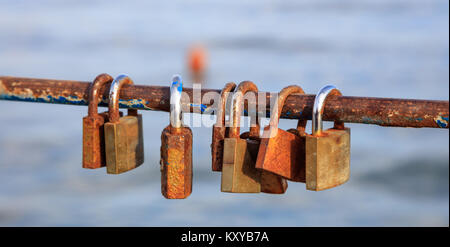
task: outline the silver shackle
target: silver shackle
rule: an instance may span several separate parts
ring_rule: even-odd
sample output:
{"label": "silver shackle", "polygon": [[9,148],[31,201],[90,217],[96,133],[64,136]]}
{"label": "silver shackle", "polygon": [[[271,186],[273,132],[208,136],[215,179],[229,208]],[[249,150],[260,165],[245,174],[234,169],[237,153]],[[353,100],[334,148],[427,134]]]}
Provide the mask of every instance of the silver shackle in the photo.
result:
{"label": "silver shackle", "polygon": [[176,128],[180,128],[182,125],[182,116],[181,107],[182,85],[182,80],[180,75],[174,75],[172,78],[172,82],[170,90],[170,122],[172,127]]}
{"label": "silver shackle", "polygon": [[322,114],[324,109],[325,103],[326,98],[332,93],[335,95],[342,95],[340,91],[333,85],[327,85],[323,87],[322,87],[316,95],[313,108],[312,121],[312,135],[316,136],[317,135],[321,134],[321,133],[323,129],[322,118]]}

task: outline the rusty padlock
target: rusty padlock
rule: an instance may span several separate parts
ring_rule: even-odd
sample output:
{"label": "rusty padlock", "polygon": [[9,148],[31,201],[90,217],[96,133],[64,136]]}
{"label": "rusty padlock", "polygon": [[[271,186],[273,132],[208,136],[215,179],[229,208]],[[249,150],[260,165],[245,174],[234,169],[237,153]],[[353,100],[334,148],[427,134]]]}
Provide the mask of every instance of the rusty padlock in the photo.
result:
{"label": "rusty padlock", "polygon": [[212,159],[212,171],[222,171],[223,156],[224,140],[227,135],[226,131],[227,133],[228,128],[226,128],[225,123],[225,118],[226,112],[225,114],[227,100],[229,93],[235,89],[236,85],[232,82],[227,83],[221,92],[220,102],[219,102],[216,115],[217,119],[216,123],[213,127],[212,134],[211,153]]}
{"label": "rusty padlock", "polygon": [[306,177],[306,186],[307,190],[320,191],[338,186],[348,181],[350,174],[350,129],[344,127],[343,122],[336,120],[333,128],[322,131],[322,115],[324,108],[326,98],[330,95],[341,95],[340,91],[333,85],[325,85],[316,95],[313,109],[312,124],[312,135],[306,135],[306,145],[305,149],[306,155],[305,161]]}
{"label": "rusty padlock", "polygon": [[192,132],[190,128],[182,125],[181,99],[182,87],[181,76],[174,76],[172,80],[170,99],[171,106],[170,109],[170,123],[163,131],[161,135],[161,157],[160,161],[161,177],[161,191],[164,197],[168,199],[182,199],[186,198],[191,194],[192,190],[193,169],[192,166]]}
{"label": "rusty padlock", "polygon": [[119,75],[111,84],[109,95],[109,122],[104,124],[105,140],[105,149],[106,157],[107,173],[112,174],[119,174],[133,169],[141,165],[144,161],[144,150],[142,120],[142,115],[137,113],[137,109],[128,109],[128,115],[120,118],[119,109],[119,92],[124,84],[133,84],[133,81],[126,75]]}
{"label": "rusty padlock", "polygon": [[305,128],[307,120],[303,119],[299,120],[296,131],[292,130],[285,131],[278,128],[278,123],[286,98],[293,93],[304,94],[304,92],[301,87],[293,85],[283,88],[279,94],[270,119],[270,124],[266,126],[263,133],[256,163],[256,167],[265,171],[271,172],[289,180],[299,182],[305,182]]}
{"label": "rusty padlock", "polygon": [[112,83],[113,79],[109,74],[100,74],[95,79],[90,87],[89,94],[88,116],[83,118],[83,155],[82,168],[94,169],[106,166],[105,153],[104,130],[104,123],[108,121],[108,116],[107,112],[99,114],[98,111],[98,104],[99,92],[102,87],[108,83]]}
{"label": "rusty padlock", "polygon": [[232,105],[232,109],[230,118],[232,125],[228,131],[228,135],[224,140],[224,148],[222,172],[221,187],[221,192],[244,193],[257,193],[262,192],[280,194],[285,192],[287,188],[287,182],[282,178],[271,173],[262,171],[255,168],[255,164],[260,142],[259,137],[259,123],[257,114],[255,120],[256,125],[250,127],[250,132],[240,135],[240,120],[243,103],[243,96],[250,91],[257,93],[258,89],[254,83],[249,81],[245,81],[240,83],[233,96]]}

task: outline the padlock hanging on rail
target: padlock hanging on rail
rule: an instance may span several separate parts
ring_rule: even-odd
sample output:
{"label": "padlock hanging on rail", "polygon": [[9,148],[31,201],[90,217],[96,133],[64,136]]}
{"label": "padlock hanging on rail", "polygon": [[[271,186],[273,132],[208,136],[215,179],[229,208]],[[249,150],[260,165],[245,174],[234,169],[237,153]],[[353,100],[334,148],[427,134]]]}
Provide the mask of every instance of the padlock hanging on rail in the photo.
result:
{"label": "padlock hanging on rail", "polygon": [[305,129],[307,121],[306,119],[301,119],[298,121],[297,128],[286,131],[278,128],[279,119],[285,102],[288,96],[294,94],[305,94],[302,88],[296,85],[292,85],[282,89],[278,95],[278,99],[273,109],[269,125],[265,127],[261,141],[261,142],[256,163],[256,168],[262,169],[264,171],[276,174],[291,181],[300,182],[305,182]]}
{"label": "padlock hanging on rail", "polygon": [[277,194],[285,193],[287,186],[287,182],[281,177],[274,174],[256,169],[255,164],[260,142],[259,132],[260,128],[259,124],[258,115],[255,116],[255,126],[250,126],[250,131],[240,135],[240,121],[243,103],[243,96],[248,92],[258,93],[257,85],[250,81],[243,81],[239,85],[234,91],[230,114],[230,120],[232,124],[228,131],[228,135],[224,140],[222,173],[221,182],[221,192],[244,193],[257,193],[261,192]]}
{"label": "padlock hanging on rail", "polygon": [[236,83],[230,82],[225,85],[221,92],[220,99],[216,113],[217,120],[212,129],[211,158],[212,156],[212,171],[222,171],[223,156],[224,142],[225,137],[228,136],[227,130],[228,132],[229,128],[226,128],[225,120],[227,100],[230,93],[236,88]]}
{"label": "padlock hanging on rail", "polygon": [[90,87],[89,92],[88,115],[83,118],[83,146],[82,150],[83,154],[82,165],[83,168],[94,169],[106,166],[104,131],[104,124],[108,121],[109,115],[107,111],[99,114],[98,112],[99,94],[100,89],[107,84],[109,84],[114,80],[109,74],[100,74],[95,78]]}
{"label": "padlock hanging on rail", "polygon": [[161,179],[161,192],[164,197],[168,199],[182,199],[186,198],[191,194],[192,190],[193,171],[192,164],[192,143],[193,139],[191,129],[182,123],[181,99],[182,93],[182,85],[181,76],[175,75],[172,80],[172,84],[170,90],[170,124],[162,130],[161,139],[161,146],[160,151],[161,157],[160,161]]}
{"label": "padlock hanging on rail", "polygon": [[142,115],[138,113],[136,109],[128,109],[128,115],[120,118],[119,109],[119,94],[120,90],[124,84],[133,84],[133,81],[126,75],[119,75],[111,84],[109,95],[109,122],[104,124],[105,140],[105,147],[106,157],[107,173],[112,174],[118,174],[129,171],[141,165],[144,161],[144,147],[143,138]]}
{"label": "padlock hanging on rail", "polygon": [[350,129],[344,127],[344,123],[338,120],[334,120],[334,127],[323,131],[322,120],[322,115],[327,97],[331,95],[342,96],[341,92],[333,85],[327,85],[320,89],[315,98],[313,109],[312,124],[312,135],[306,135],[305,150],[306,190],[320,191],[338,186],[348,181],[350,174]]}

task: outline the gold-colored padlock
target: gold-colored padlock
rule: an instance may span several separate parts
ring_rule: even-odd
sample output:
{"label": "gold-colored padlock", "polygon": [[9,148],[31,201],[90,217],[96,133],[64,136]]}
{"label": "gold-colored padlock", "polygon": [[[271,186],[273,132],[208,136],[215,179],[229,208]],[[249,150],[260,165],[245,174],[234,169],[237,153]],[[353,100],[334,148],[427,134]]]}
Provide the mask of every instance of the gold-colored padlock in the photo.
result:
{"label": "gold-colored padlock", "polygon": [[305,182],[305,128],[307,120],[305,119],[300,119],[297,126],[297,129],[291,129],[287,131],[278,128],[278,123],[285,101],[289,95],[296,93],[299,94],[305,94],[301,87],[293,85],[283,88],[279,94],[270,119],[270,124],[265,127],[261,141],[256,164],[256,168],[279,175],[291,181],[300,182]]}
{"label": "gold-colored padlock", "polygon": [[305,161],[306,177],[306,186],[307,190],[320,191],[338,186],[348,181],[350,174],[350,129],[344,127],[343,122],[336,120],[333,128],[322,131],[322,114],[327,96],[332,95],[341,95],[340,91],[333,85],[327,85],[320,90],[316,96],[313,109],[312,124],[312,135],[306,135],[306,145],[305,149],[306,155]]}
{"label": "gold-colored padlock", "polygon": [[191,194],[192,190],[193,169],[192,168],[192,132],[190,128],[182,125],[181,99],[182,87],[181,76],[174,76],[172,81],[170,101],[171,105],[170,112],[170,123],[163,131],[161,135],[161,157],[160,161],[161,177],[161,191],[164,197],[168,199],[182,199],[186,198]]}
{"label": "gold-colored padlock", "polygon": [[128,115],[124,117],[120,117],[119,110],[119,92],[124,84],[133,84],[133,81],[127,75],[119,75],[112,83],[109,95],[109,122],[104,124],[105,138],[105,147],[106,155],[107,173],[112,174],[119,174],[133,169],[141,165],[144,161],[144,152],[142,120],[142,115],[137,113],[136,109],[128,109]]}
{"label": "gold-colored padlock", "polygon": [[220,102],[219,102],[216,115],[217,119],[216,123],[213,127],[212,134],[211,153],[212,159],[212,171],[222,171],[223,157],[224,144],[224,140],[227,135],[227,129],[225,125],[225,118],[226,112],[225,114],[227,100],[229,93],[235,89],[236,85],[232,82],[229,83],[227,83],[221,92]]}
{"label": "gold-colored padlock", "polygon": [[245,81],[240,83],[233,96],[231,116],[232,124],[228,131],[228,135],[224,140],[224,148],[222,172],[221,187],[221,192],[244,193],[257,193],[262,192],[280,194],[285,192],[287,188],[287,182],[282,178],[274,174],[256,169],[255,164],[260,143],[259,136],[259,123],[257,114],[255,117],[255,126],[251,126],[249,134],[243,133],[240,137],[240,120],[243,104],[243,96],[250,91],[257,93],[258,89],[254,83],[249,81]]}

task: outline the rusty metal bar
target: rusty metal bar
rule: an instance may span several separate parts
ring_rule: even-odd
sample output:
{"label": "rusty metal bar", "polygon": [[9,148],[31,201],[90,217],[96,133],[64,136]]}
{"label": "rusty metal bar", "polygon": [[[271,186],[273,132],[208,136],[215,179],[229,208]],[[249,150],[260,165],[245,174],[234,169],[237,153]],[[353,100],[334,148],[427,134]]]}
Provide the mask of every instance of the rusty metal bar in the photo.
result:
{"label": "rusty metal bar", "polygon": [[[394,127],[409,127],[448,128],[449,108],[449,101],[383,98],[340,96],[328,99],[324,110],[323,119],[327,121],[338,119],[344,122],[370,124]],[[0,99],[6,100],[76,105],[87,105],[89,82],[62,80],[25,78],[0,76]],[[120,93],[120,108],[134,108],[142,110],[169,111],[170,107],[170,92],[169,87],[158,86],[124,85]],[[311,114],[315,95],[292,95],[287,98],[280,118],[294,119],[303,118],[311,119]],[[213,102],[206,104],[194,104],[190,102],[190,112],[196,112],[207,113]],[[103,96],[100,106],[107,106],[108,96],[107,88],[103,88],[101,92]],[[270,94],[266,92],[267,114],[270,114]],[[210,89],[202,89],[201,95],[211,92],[220,93],[220,90]],[[184,91],[192,98],[193,90],[185,87]]]}

